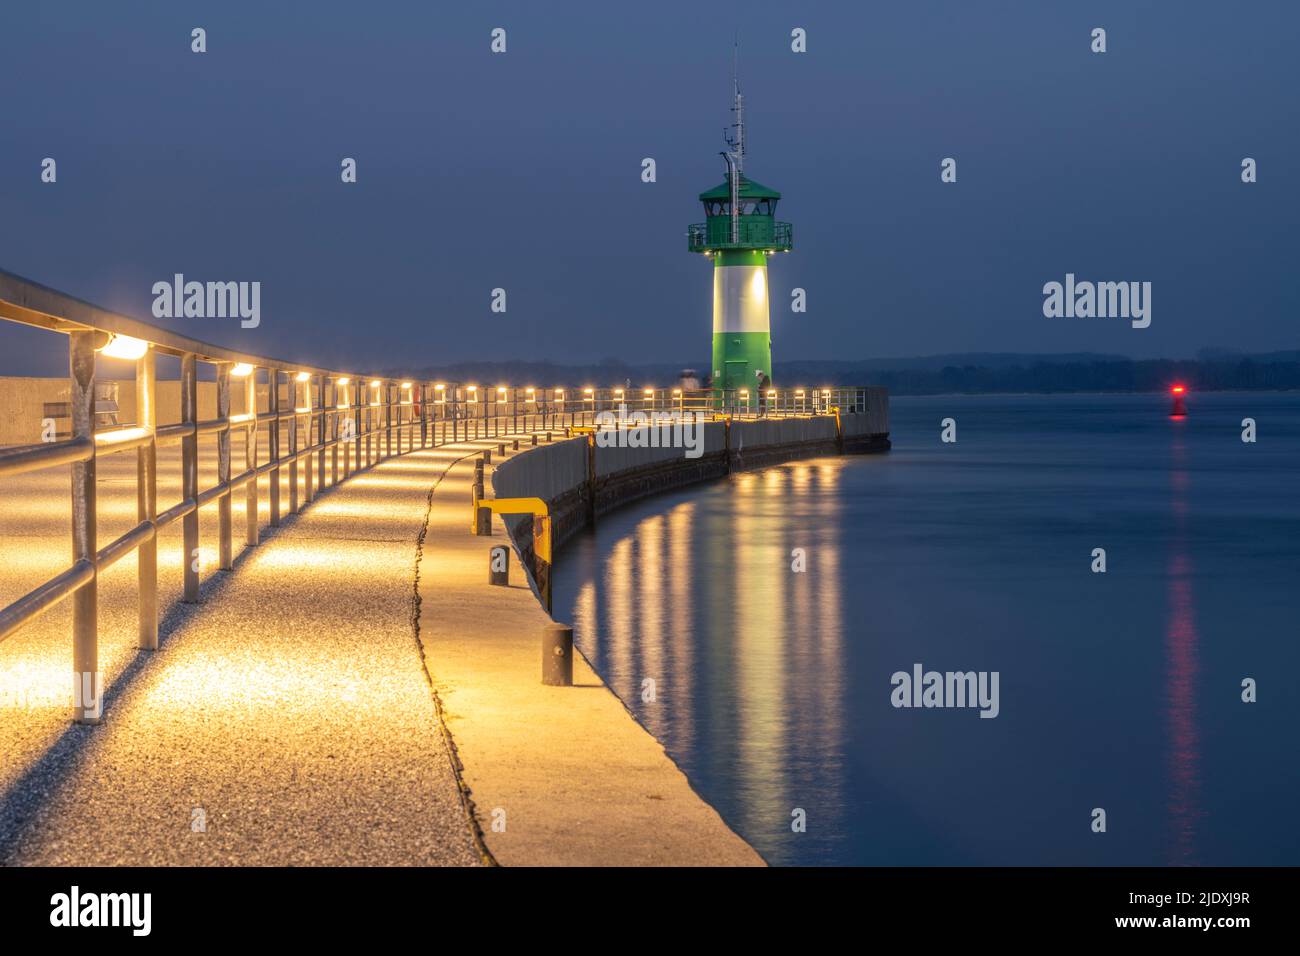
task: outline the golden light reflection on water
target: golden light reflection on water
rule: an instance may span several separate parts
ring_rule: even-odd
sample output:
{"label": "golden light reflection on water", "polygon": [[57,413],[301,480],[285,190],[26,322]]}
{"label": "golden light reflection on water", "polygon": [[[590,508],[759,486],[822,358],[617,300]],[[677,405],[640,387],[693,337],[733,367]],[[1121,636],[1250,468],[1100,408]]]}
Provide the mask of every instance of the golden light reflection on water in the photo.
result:
{"label": "golden light reflection on water", "polygon": [[[580,641],[601,674],[690,774],[692,762],[707,763],[710,777],[728,777],[728,821],[747,834],[789,832],[792,808],[803,807],[812,815],[842,804],[842,784],[836,775],[813,794],[800,767],[841,761],[844,735],[841,701],[844,663],[840,553],[840,466],[803,463],[732,476],[722,494],[699,496],[644,518],[609,546],[598,574],[578,589],[573,614]],[[805,549],[807,572],[792,570],[793,548]],[[656,680],[657,701],[641,699],[645,678]],[[814,739],[800,739],[795,728],[817,728]]]}
{"label": "golden light reflection on water", "polygon": [[[640,652],[638,666],[639,672],[656,681],[655,697],[659,696],[657,684],[668,678],[663,669],[664,647],[666,634],[664,608],[668,596],[663,573],[664,558],[662,553],[666,522],[662,515],[655,515],[645,520],[639,528],[637,546],[640,566],[637,570],[638,604],[642,618],[639,624],[642,635],[654,635],[636,642]],[[648,688],[643,687],[643,695]]]}
{"label": "golden light reflection on water", "polygon": [[[691,627],[691,602],[694,566],[691,542],[696,507],[694,502],[687,502],[674,507],[667,516],[668,530],[666,541],[669,613],[669,635],[689,634]],[[695,664],[691,642],[687,640],[671,640],[668,653],[672,666],[669,691],[671,701],[688,701],[692,699]],[[668,709],[666,716],[677,747],[684,750],[691,747],[694,736],[693,708],[689,706],[675,706]]]}

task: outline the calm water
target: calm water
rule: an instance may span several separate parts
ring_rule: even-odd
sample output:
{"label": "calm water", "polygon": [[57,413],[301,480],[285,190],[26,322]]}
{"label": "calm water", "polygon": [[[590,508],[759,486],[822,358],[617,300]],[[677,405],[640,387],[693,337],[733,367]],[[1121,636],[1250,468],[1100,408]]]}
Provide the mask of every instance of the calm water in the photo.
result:
{"label": "calm water", "polygon": [[[728,822],[774,864],[1300,864],[1300,696],[1300,394],[1194,395],[1187,420],[1170,421],[1163,396],[897,398],[893,404],[894,451],[885,456],[819,459],[742,475],[625,509],[567,548],[557,575],[556,612],[574,620],[582,650]],[[890,676],[919,662],[929,671],[999,671],[1000,716],[982,720],[974,709],[895,709]],[[957,419],[958,443],[939,443],[940,418]],[[1258,420],[1258,443],[1240,441],[1240,420]],[[1258,703],[1241,703],[1241,681],[1258,681]],[[1091,573],[1092,550],[1106,549],[1107,573]],[[1107,833],[1090,832],[1095,807],[1106,810]],[[795,547],[806,550],[807,572],[790,570]],[[791,832],[793,809],[806,811],[807,832]],[[655,681],[655,701],[641,700],[645,679]]]}

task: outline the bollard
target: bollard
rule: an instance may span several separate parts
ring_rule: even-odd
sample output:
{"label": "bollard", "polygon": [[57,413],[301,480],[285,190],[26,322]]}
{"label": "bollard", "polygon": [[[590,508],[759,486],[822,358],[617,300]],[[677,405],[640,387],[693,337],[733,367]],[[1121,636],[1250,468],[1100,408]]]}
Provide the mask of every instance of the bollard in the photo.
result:
{"label": "bollard", "polygon": [[554,622],[550,622],[543,627],[542,654],[542,684],[552,686],[572,686],[573,662],[573,627]]}
{"label": "bollard", "polygon": [[520,447],[519,439],[515,438],[513,442],[512,450],[518,451]]}
{"label": "bollard", "polygon": [[475,534],[478,536],[492,536],[491,513],[491,509],[486,507],[478,507],[476,510],[476,517]]}
{"label": "bollard", "polygon": [[531,439],[530,444],[535,447],[538,443],[538,437],[535,432],[531,434]]}
{"label": "bollard", "polygon": [[484,463],[481,459],[474,462],[474,484],[482,487],[484,480]]}
{"label": "bollard", "polygon": [[489,556],[489,576],[488,581],[489,585],[505,586],[509,585],[509,548],[505,546],[495,546],[490,549]]}
{"label": "bollard", "polygon": [[506,447],[504,443],[499,443],[497,446],[497,455],[504,457],[506,451]]}
{"label": "bollard", "polygon": [[482,457],[481,461],[486,464],[491,464],[492,459],[490,450],[484,450],[482,453]]}
{"label": "bollard", "polygon": [[545,441],[549,444],[552,440],[552,432],[548,431],[545,434]]}

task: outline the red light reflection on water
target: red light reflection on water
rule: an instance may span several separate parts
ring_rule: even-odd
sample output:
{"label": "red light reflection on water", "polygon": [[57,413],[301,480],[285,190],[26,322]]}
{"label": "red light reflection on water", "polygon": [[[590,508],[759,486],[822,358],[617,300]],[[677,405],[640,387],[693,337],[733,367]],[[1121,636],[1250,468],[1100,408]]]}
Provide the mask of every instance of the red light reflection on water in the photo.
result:
{"label": "red light reflection on water", "polygon": [[1169,780],[1170,864],[1195,864],[1195,841],[1197,825],[1204,813],[1200,808],[1200,747],[1196,708],[1197,680],[1199,671],[1198,644],[1193,591],[1193,566],[1189,546],[1187,525],[1189,474],[1186,468],[1186,447],[1180,435],[1173,444],[1173,469],[1171,473],[1171,500],[1174,522],[1168,569],[1168,613],[1165,644],[1167,672],[1165,689],[1169,738]]}

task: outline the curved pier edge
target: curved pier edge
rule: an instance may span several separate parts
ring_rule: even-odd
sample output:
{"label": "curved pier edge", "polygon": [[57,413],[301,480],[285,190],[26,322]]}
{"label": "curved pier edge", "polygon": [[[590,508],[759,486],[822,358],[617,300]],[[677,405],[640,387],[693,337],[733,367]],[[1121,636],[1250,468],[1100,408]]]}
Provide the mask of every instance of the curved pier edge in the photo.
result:
{"label": "curved pier edge", "polygon": [[[574,655],[574,688],[543,687],[540,682],[540,630],[550,619],[539,602],[532,567],[532,518],[494,519],[494,535],[507,531],[515,552],[509,589],[487,585],[487,556],[494,539],[467,535],[468,509],[461,505],[444,531],[459,542],[455,576],[474,578],[453,591],[441,588],[423,600],[435,603],[439,634],[429,634],[434,677],[486,842],[494,858],[506,865],[765,865],[763,860],[696,791],[662,747],[579,653]],[[497,465],[491,484],[499,497],[541,497],[550,503],[556,548],[600,515],[644,497],[743,470],[832,454],[883,451],[889,449],[887,406],[871,415],[706,424],[702,454],[688,459],[680,448],[597,447],[584,436],[522,449]],[[473,468],[467,464],[454,479],[465,493],[445,496],[462,502],[468,494]]]}

